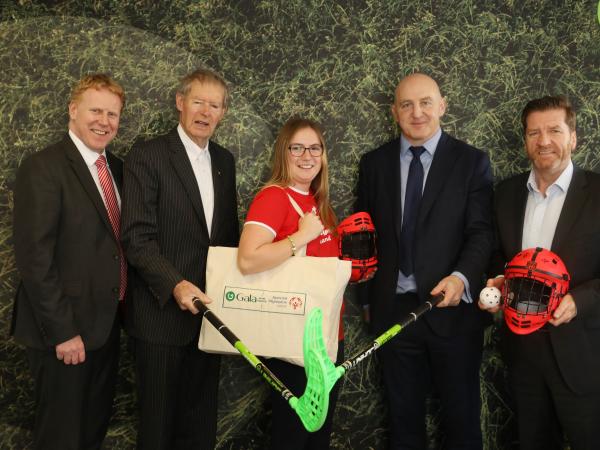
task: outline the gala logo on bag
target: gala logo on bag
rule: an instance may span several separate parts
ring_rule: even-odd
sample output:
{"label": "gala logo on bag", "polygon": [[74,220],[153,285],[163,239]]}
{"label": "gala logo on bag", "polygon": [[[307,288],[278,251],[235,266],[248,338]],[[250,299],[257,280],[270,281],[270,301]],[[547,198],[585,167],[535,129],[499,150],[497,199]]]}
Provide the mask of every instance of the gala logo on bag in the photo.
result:
{"label": "gala logo on bag", "polygon": [[245,295],[242,293],[237,293],[237,294],[233,291],[227,291],[225,294],[225,299],[230,302],[234,300],[237,300],[243,302],[257,302],[257,297],[251,294],[247,295]]}
{"label": "gala logo on bag", "polygon": [[221,308],[253,311],[261,313],[268,313],[289,314],[299,316],[304,315],[307,302],[307,293],[299,292],[274,291],[236,286],[224,286],[221,302]]}

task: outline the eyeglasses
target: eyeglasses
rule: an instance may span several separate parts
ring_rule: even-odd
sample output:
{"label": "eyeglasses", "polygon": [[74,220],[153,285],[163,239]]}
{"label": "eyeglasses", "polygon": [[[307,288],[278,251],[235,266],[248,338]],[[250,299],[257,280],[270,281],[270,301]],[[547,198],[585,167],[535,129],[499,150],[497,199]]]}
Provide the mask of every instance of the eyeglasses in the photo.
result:
{"label": "eyeglasses", "polygon": [[316,157],[321,156],[323,152],[323,147],[317,144],[306,147],[300,144],[293,144],[288,147],[291,154],[296,157],[300,157],[304,155],[305,151],[308,150],[311,156]]}

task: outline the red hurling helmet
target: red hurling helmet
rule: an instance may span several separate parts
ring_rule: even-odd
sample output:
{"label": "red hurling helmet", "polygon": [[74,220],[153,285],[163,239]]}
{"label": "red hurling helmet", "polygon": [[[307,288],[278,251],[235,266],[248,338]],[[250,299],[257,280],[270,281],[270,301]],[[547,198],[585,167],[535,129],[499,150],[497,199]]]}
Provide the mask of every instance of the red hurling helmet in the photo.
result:
{"label": "red hurling helmet", "polygon": [[339,258],[343,260],[348,260],[352,262],[351,282],[359,282],[369,280],[377,269],[376,244],[376,234],[374,225],[369,214],[365,212],[358,212],[346,218],[338,225],[337,230],[339,237]]}
{"label": "red hurling helmet", "polygon": [[522,335],[531,333],[542,327],[551,317],[564,295],[568,292],[570,276],[562,260],[554,252],[538,247],[524,250],[518,253],[505,267],[505,278],[502,293],[505,323],[514,333]]}

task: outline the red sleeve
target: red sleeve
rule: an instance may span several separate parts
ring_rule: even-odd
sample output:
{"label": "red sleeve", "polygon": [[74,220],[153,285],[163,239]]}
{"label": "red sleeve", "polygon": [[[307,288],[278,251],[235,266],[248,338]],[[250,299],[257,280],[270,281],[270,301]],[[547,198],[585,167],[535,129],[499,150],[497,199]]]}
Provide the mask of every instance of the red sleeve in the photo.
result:
{"label": "red sleeve", "polygon": [[288,214],[288,208],[289,200],[285,191],[277,186],[272,186],[264,189],[258,193],[249,207],[245,223],[255,223],[265,225],[277,235],[281,229]]}

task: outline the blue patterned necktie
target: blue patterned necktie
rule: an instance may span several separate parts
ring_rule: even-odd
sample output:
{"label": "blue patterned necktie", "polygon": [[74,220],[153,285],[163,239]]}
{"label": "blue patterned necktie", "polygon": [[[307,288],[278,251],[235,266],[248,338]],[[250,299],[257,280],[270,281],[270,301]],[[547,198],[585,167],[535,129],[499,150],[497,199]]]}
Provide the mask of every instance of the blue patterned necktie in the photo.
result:
{"label": "blue patterned necktie", "polygon": [[413,158],[410,164],[408,174],[403,209],[403,217],[401,233],[400,258],[400,269],[405,276],[409,276],[413,274],[414,270],[414,257],[413,253],[415,232],[417,223],[417,218],[422,195],[424,175],[424,170],[420,158],[421,154],[426,150],[423,146],[409,148],[413,155]]}

